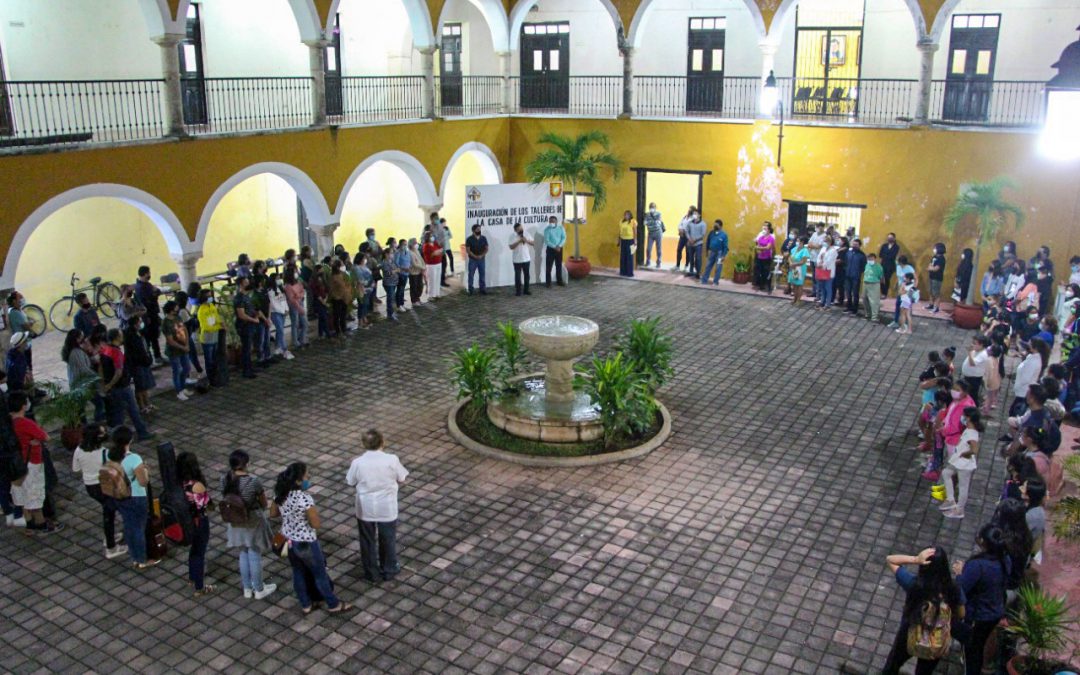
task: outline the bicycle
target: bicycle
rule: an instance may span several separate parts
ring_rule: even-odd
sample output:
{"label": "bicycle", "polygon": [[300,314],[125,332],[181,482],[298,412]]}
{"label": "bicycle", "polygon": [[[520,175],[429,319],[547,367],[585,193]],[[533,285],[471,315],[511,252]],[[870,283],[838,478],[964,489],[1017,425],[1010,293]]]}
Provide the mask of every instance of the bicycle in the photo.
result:
{"label": "bicycle", "polygon": [[36,337],[47,331],[48,327],[48,323],[43,308],[35,304],[24,303],[22,308],[23,313],[26,317],[31,329],[31,337]]}
{"label": "bicycle", "polygon": [[92,299],[93,306],[104,316],[110,318],[116,318],[116,305],[120,300],[121,295],[119,287],[110,282],[103,282],[99,276],[89,279],[89,286],[75,288],[79,279],[73,272],[70,283],[72,289],[70,294],[62,297],[53,304],[49,312],[49,320],[56,329],[66,333],[73,328],[74,316],[80,310],[74,298],[81,293],[87,293]]}

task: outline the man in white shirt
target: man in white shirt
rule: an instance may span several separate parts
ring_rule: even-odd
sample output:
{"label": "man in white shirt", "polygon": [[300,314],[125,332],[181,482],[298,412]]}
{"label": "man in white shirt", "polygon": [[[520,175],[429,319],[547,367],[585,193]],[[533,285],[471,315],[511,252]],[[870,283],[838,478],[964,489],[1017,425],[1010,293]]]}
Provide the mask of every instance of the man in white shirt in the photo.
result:
{"label": "man in white shirt", "polygon": [[971,394],[978,405],[989,355],[988,350],[990,339],[983,334],[976,334],[973,338],[966,357],[961,366],[961,374],[971,387]]}
{"label": "man in white shirt", "polygon": [[824,224],[820,222],[815,225],[815,229],[814,233],[810,235],[807,246],[810,254],[809,275],[813,282],[813,291],[810,297],[818,297],[818,292],[819,284],[816,278],[815,272],[818,256],[825,242]]}
{"label": "man in white shirt", "polygon": [[515,296],[530,295],[529,287],[530,269],[532,257],[530,252],[535,242],[525,234],[522,224],[518,222],[514,226],[515,235],[511,238],[509,246],[512,251],[512,258],[514,267],[515,285]]}
{"label": "man in white shirt", "polygon": [[379,579],[390,581],[400,570],[396,549],[396,529],[398,517],[397,493],[399,484],[408,476],[408,472],[400,462],[397,456],[383,451],[384,442],[381,433],[371,428],[364,433],[362,440],[365,452],[352,461],[345,482],[356,489],[356,514],[358,522],[361,554],[364,578],[374,583]]}

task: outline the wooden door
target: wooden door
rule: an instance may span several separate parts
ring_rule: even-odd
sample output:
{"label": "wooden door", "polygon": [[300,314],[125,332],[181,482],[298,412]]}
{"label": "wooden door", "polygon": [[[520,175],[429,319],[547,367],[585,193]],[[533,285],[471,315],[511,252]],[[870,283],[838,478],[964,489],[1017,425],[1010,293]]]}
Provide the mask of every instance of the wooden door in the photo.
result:
{"label": "wooden door", "polygon": [[688,37],[687,80],[686,107],[688,112],[721,112],[723,105],[724,73],[724,57],[726,33],[726,18],[691,18]]}
{"label": "wooden door", "polygon": [[520,106],[524,109],[566,111],[569,107],[569,22],[526,24],[522,26],[521,49]]}
{"label": "wooden door", "polygon": [[950,38],[943,111],[943,119],[953,121],[985,121],[988,117],[999,30],[1000,15],[957,15],[953,17]]}

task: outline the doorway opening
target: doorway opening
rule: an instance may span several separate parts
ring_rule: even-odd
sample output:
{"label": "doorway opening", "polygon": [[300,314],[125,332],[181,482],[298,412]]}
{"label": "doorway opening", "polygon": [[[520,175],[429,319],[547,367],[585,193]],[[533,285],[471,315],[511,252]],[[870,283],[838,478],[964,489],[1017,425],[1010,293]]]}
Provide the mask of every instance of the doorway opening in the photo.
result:
{"label": "doorway opening", "polygon": [[570,37],[570,23],[564,22],[530,23],[522,25],[520,56],[520,105],[522,109],[567,111],[569,107]]}
{"label": "doorway opening", "polygon": [[843,236],[847,236],[850,230],[854,230],[854,236],[860,236],[861,230],[861,216],[867,206],[863,204],[849,204],[784,200],[788,205],[788,231],[793,232],[798,236],[810,236],[818,223],[824,224],[827,229],[830,225]]}
{"label": "doorway opening", "polygon": [[637,238],[638,245],[634,260],[639,266],[644,264],[647,246],[647,237],[645,218],[650,203],[656,203],[665,227],[661,243],[660,263],[673,265],[676,260],[678,240],[678,225],[692,204],[703,212],[702,220],[707,220],[703,206],[703,178],[713,172],[706,170],[694,170],[630,167],[637,177],[636,219],[638,223]]}

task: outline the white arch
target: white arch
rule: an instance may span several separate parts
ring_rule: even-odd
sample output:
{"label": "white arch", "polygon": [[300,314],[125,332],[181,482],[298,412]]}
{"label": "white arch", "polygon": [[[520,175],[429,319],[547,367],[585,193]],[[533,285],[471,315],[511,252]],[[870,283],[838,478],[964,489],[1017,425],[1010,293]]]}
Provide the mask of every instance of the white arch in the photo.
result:
{"label": "white arch", "polygon": [[300,37],[302,42],[309,42],[318,40],[324,37],[321,18],[312,0],[288,0],[299,29]]}
{"label": "white arch", "polygon": [[424,166],[414,156],[395,150],[389,150],[376,153],[366,158],[355,168],[346,182],[340,194],[334,216],[335,223],[340,221],[348,195],[355,183],[366,170],[379,161],[385,161],[395,166],[404,172],[416,190],[420,206],[429,206],[439,204],[439,199],[432,180]]}
{"label": "white arch", "polygon": [[[467,0],[483,15],[491,34],[493,46],[496,53],[505,53],[509,51],[509,20],[505,9],[499,0]],[[439,19],[437,30],[437,36],[441,36],[443,26],[445,22],[445,15],[449,1],[443,4],[442,14]]]}
{"label": "white arch", "polygon": [[170,255],[178,256],[199,250],[190,240],[183,226],[170,208],[154,196],[142,190],[122,184],[96,183],[73,188],[51,198],[32,212],[19,227],[9,246],[0,281],[0,287],[9,288],[13,286],[19,260],[31,236],[47,218],[66,206],[85,199],[98,197],[115,198],[137,208],[155,224],[166,242]]}
{"label": "white arch", "polygon": [[934,44],[940,44],[942,34],[949,23],[951,16],[962,0],[946,0],[939,9],[934,19],[929,35],[929,39]]}
{"label": "white arch", "polygon": [[481,162],[485,184],[503,183],[503,172],[498,159],[488,146],[478,142],[467,142],[456,151],[447,164],[443,173],[439,189],[440,201],[445,202],[445,193],[448,180],[452,171],[458,160],[468,152],[475,152],[486,158],[489,162]]}
{"label": "white arch", "polygon": [[231,190],[247,179],[262,174],[272,174],[284,180],[296,193],[304,209],[309,223],[315,225],[324,225],[331,222],[326,200],[321,191],[311,178],[301,170],[289,164],[277,162],[263,162],[249,166],[234,174],[217,188],[204,208],[196,231],[195,249],[199,251],[203,250],[211,218],[218,205]]}
{"label": "white arch", "polygon": [[[530,10],[539,3],[539,0],[519,0],[510,13],[510,32],[509,37],[511,50],[518,50],[520,43],[520,35],[523,24]],[[612,20],[614,29],[623,27],[621,16],[611,0],[596,0],[606,9]]]}
{"label": "white arch", "polygon": [[[413,42],[414,46],[419,50],[429,49],[435,47],[435,39],[432,21],[429,9],[425,0],[378,0],[382,2],[389,2],[394,1],[401,2],[406,10],[411,25]],[[327,35],[332,30],[334,17],[342,0],[333,0],[329,9],[324,29]],[[297,2],[310,2],[310,0],[290,0]]]}
{"label": "white arch", "polygon": [[[781,32],[788,15],[798,5],[798,0],[783,0],[773,17],[769,26],[768,37],[766,38],[769,42],[778,43],[781,37]],[[923,40],[927,34],[925,18],[917,0],[903,0],[904,4],[907,6],[916,30],[917,41]],[[955,3],[960,0],[948,0]]]}
{"label": "white arch", "polygon": [[[642,0],[632,20],[627,38],[635,49],[642,46],[642,41],[645,31],[644,29],[648,22],[648,10],[655,0]],[[743,0],[752,17],[760,39],[764,39],[767,33],[763,16],[757,3],[753,0]]]}
{"label": "white arch", "polygon": [[[185,33],[186,24],[179,21],[171,15],[171,11],[166,0],[137,0],[145,20],[150,38],[158,37],[168,33],[175,34]],[[180,0],[177,15],[186,17],[187,7],[190,0]]]}

